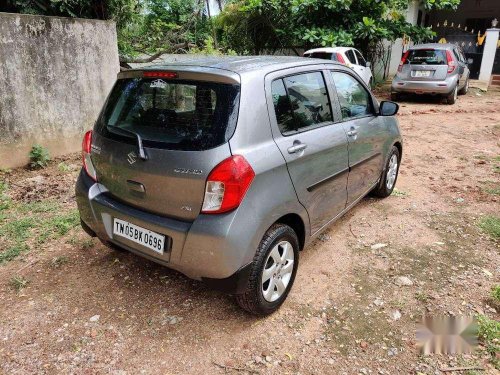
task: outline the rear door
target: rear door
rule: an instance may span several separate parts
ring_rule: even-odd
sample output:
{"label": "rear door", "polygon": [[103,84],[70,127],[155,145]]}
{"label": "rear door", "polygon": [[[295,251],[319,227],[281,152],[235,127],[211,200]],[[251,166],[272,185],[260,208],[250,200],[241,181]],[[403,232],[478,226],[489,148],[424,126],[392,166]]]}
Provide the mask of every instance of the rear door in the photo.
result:
{"label": "rear door", "polygon": [[[134,76],[118,80],[109,97],[95,128],[92,153],[92,159],[97,172],[98,181],[106,187],[113,198],[142,210],[186,221],[193,221],[201,210],[207,176],[215,166],[230,155],[228,141],[236,124],[240,86],[236,83],[207,81],[198,80],[190,73],[190,79],[182,79],[182,72],[165,79],[161,74],[144,77],[141,71]],[[140,159],[137,139],[133,133],[140,134],[148,160]]]}
{"label": "rear door", "polygon": [[356,54],[357,64],[357,68],[359,72],[358,74],[363,80],[367,85],[370,81],[371,76],[371,72],[370,68],[366,67],[366,61],[359,51],[355,50],[354,49],[355,56]]}
{"label": "rear door", "polygon": [[428,48],[424,49],[410,49],[403,65],[402,71],[399,75],[403,79],[419,81],[428,81],[445,80],[447,76],[448,66],[447,62],[446,49],[441,49]]}
{"label": "rear door", "polygon": [[266,79],[266,89],[274,139],[286,161],[290,176],[299,200],[309,213],[312,233],[320,229],[345,208],[347,196],[348,155],[346,134],[342,126],[336,122],[339,118],[333,113],[323,71],[296,71],[292,74],[286,75],[279,73],[269,75]]}
{"label": "rear door", "polygon": [[384,156],[382,152],[386,134],[383,121],[376,116],[371,94],[355,76],[345,71],[331,71],[331,76],[333,80],[342,117],[342,125],[348,137],[349,160],[348,193],[348,205],[367,193],[379,179],[382,171]]}

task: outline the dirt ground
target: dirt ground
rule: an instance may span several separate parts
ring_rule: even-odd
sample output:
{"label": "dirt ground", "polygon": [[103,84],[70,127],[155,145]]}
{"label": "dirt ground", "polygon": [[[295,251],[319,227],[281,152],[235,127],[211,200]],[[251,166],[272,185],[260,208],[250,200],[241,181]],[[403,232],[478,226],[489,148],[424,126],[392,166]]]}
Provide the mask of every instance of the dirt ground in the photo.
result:
{"label": "dirt ground", "polygon": [[[452,106],[427,98],[402,102],[398,117],[404,137],[403,158],[396,193],[384,200],[366,198],[302,252],[296,281],[287,301],[278,312],[266,318],[255,318],[240,310],[232,297],[209,289],[201,283],[131,254],[112,251],[87,236],[78,226],[73,189],[80,162],[78,155],[52,161],[47,169],[32,171],[22,169],[2,172],[5,207],[0,212],[0,251],[12,251],[0,266],[0,373],[11,374],[45,373],[192,374],[439,374],[445,367],[474,366],[484,370],[469,370],[468,374],[498,374],[482,347],[469,356],[419,355],[415,337],[417,323],[423,314],[482,314],[498,321],[499,314],[489,296],[491,287],[500,282],[500,243],[485,233],[478,224],[485,215],[500,216],[500,93],[472,91]],[[397,285],[400,276],[407,277],[412,285]],[[8,239],[9,232],[19,237]]]}

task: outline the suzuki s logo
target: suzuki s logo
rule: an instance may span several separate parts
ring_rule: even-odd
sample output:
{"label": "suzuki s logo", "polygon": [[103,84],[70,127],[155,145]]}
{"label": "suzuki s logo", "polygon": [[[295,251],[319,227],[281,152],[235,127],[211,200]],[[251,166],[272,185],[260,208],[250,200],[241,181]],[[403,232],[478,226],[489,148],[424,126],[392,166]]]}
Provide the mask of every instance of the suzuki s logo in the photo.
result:
{"label": "suzuki s logo", "polygon": [[135,163],[137,159],[137,154],[136,156],[135,152],[130,152],[127,156],[127,162],[128,160],[129,164],[133,164]]}

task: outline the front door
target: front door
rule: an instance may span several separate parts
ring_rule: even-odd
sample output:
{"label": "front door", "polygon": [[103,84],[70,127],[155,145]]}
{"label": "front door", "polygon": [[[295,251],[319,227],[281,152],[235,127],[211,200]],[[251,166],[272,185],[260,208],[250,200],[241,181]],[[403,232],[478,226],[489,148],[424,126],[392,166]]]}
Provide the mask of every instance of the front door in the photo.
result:
{"label": "front door", "polygon": [[348,195],[348,204],[352,203],[369,191],[380,178],[383,166],[384,156],[382,152],[384,143],[384,128],[382,120],[376,116],[371,95],[362,83],[353,75],[339,71],[331,72],[342,116],[342,125],[348,137],[349,158]]}
{"label": "front door", "polygon": [[312,234],[317,231],[345,209],[347,198],[348,154],[346,133],[340,123],[335,123],[329,96],[326,86],[323,71],[314,71],[285,76],[272,77],[268,83],[268,98],[271,103],[270,108],[274,139],[286,161],[290,176],[299,200],[309,214]]}

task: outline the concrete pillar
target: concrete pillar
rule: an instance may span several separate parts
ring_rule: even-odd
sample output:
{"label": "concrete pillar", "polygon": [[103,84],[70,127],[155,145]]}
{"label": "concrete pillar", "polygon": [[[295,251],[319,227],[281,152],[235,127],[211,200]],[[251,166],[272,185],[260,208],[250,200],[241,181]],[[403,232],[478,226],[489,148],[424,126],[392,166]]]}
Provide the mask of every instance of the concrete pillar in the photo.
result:
{"label": "concrete pillar", "polygon": [[486,30],[486,39],[484,47],[482,60],[480,70],[479,77],[479,81],[489,84],[492,72],[495,56],[497,49],[497,44],[498,42],[500,29],[494,28]]}

